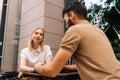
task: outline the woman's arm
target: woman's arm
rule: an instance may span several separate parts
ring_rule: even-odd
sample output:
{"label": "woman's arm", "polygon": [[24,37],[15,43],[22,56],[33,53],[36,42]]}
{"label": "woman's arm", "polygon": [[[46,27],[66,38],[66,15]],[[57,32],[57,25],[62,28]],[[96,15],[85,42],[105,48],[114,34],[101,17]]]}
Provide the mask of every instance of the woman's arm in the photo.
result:
{"label": "woman's arm", "polygon": [[65,65],[61,72],[61,73],[72,72],[77,72],[77,68],[75,64],[71,65]]}
{"label": "woman's arm", "polygon": [[52,62],[52,56],[48,56],[46,60],[45,64],[48,64]]}
{"label": "woman's arm", "polygon": [[65,64],[72,55],[72,53],[63,49],[60,49],[55,56],[51,63],[52,64],[48,64],[44,65],[40,63],[36,64],[35,67],[35,71],[39,73],[41,75],[51,77],[55,77],[63,68]]}
{"label": "woman's arm", "polygon": [[25,72],[23,71],[28,72],[34,72],[34,68],[33,67],[29,67],[27,66],[27,62],[25,58],[21,57],[20,64],[20,71]]}

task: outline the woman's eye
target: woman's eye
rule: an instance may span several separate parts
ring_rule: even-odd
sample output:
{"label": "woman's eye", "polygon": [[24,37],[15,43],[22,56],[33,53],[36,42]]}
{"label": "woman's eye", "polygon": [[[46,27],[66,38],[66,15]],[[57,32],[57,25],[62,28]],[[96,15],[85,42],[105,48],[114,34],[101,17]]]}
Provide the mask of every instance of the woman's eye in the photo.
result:
{"label": "woman's eye", "polygon": [[36,32],[33,34],[43,36],[43,33]]}
{"label": "woman's eye", "polygon": [[41,36],[44,36],[42,35],[44,34],[40,33]]}
{"label": "woman's eye", "polygon": [[38,34],[38,32],[35,32],[35,34]]}

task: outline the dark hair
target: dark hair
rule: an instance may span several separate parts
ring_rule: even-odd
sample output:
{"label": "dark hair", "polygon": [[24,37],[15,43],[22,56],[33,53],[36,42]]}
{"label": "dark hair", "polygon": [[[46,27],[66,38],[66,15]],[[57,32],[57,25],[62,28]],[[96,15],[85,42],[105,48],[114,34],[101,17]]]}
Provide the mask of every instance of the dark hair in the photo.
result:
{"label": "dark hair", "polygon": [[86,8],[82,3],[78,2],[74,2],[69,4],[63,9],[62,15],[64,18],[64,14],[67,13],[69,17],[69,12],[72,11],[78,16],[76,17],[87,19],[87,9]]}

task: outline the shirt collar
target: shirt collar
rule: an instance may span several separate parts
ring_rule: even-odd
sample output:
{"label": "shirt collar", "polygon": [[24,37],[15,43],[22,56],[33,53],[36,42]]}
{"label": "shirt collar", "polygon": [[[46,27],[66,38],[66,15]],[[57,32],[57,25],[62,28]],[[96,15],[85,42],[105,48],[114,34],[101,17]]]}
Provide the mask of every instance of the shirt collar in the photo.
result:
{"label": "shirt collar", "polygon": [[35,49],[32,51],[36,52],[40,52],[39,53],[41,52],[40,48]]}

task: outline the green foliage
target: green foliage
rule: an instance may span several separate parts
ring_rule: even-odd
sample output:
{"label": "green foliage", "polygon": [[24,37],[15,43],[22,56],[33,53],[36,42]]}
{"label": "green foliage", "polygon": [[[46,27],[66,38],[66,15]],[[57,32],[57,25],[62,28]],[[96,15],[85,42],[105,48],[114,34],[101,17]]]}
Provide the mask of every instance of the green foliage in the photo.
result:
{"label": "green foliage", "polygon": [[[99,26],[106,34],[111,42],[113,49],[118,60],[120,60],[120,41],[114,29],[112,28],[114,27],[120,35],[120,0],[107,0],[104,2],[104,6],[106,9],[104,15],[102,18],[102,20],[99,25]],[[92,4],[88,10],[88,19],[90,22],[102,7],[103,9],[103,5],[93,4]],[[109,30],[108,28],[109,26]]]}
{"label": "green foliage", "polygon": [[117,59],[120,60],[120,40],[116,39],[112,40],[111,39],[111,44],[112,46]]}
{"label": "green foliage", "polygon": [[94,4],[92,5],[91,6],[88,10],[88,20],[91,21],[98,12],[102,7],[101,5]]}

